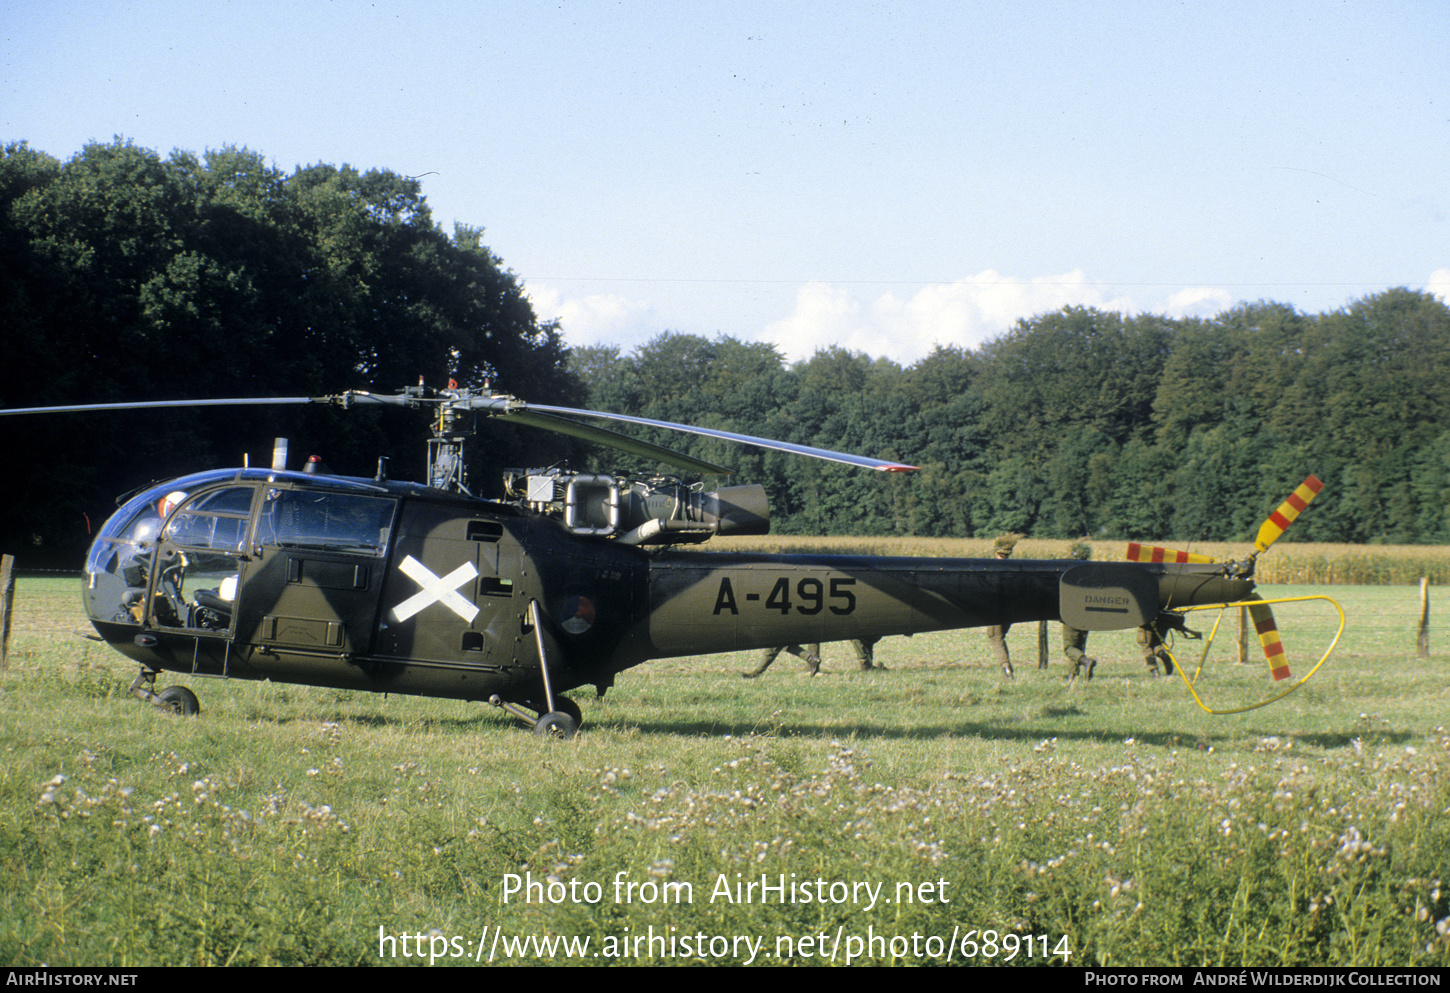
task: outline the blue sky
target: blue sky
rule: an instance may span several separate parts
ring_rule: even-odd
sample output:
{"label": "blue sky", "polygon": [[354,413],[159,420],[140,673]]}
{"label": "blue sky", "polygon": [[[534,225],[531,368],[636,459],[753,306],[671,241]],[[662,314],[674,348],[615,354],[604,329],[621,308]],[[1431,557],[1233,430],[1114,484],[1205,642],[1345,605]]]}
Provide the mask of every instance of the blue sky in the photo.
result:
{"label": "blue sky", "polygon": [[524,282],[542,317],[561,319],[569,343],[635,346],[666,330],[774,342],[792,360],[833,344],[910,364],[939,344],[974,346],[1008,329],[1016,319],[1071,304],[1179,315],[1209,315],[1240,300],[1275,299],[1315,313],[1400,284],[1450,294],[1450,11],[1444,1],[1215,3],[717,2],[357,2],[0,0],[0,141],[22,140],[61,159],[119,134],[163,153],[244,144],[285,170],[320,161],[419,176],[437,221],[484,227],[486,242]]}

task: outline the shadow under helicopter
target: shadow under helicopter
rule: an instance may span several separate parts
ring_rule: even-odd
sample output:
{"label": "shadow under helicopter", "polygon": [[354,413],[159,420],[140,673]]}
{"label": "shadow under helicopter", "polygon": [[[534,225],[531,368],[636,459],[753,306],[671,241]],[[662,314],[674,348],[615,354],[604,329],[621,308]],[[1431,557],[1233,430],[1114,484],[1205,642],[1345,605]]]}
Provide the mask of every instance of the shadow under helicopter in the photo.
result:
{"label": "shadow under helicopter", "polygon": [[[1064,729],[1050,722],[1064,718],[1090,716],[1090,711],[1080,707],[1047,705],[1031,716],[1009,723],[979,721],[900,728],[865,722],[830,723],[762,717],[752,720],[638,718],[623,714],[603,714],[588,722],[592,731],[622,734],[655,734],[667,737],[687,736],[751,738],[784,741],[817,738],[850,738],[858,742],[919,741],[972,738],[994,742],[1034,745],[1049,739],[1113,746],[1127,744],[1121,733],[1089,729]],[[1144,729],[1133,733],[1130,745],[1153,749],[1182,749],[1200,751],[1232,746],[1248,739],[1275,739],[1301,746],[1329,751],[1354,749],[1363,736],[1352,732],[1287,732],[1270,726],[1219,732],[1185,732],[1167,729]],[[248,713],[248,719],[264,719],[281,726],[329,720],[372,729],[473,734],[491,725],[510,727],[512,720],[485,710],[475,714],[421,717],[397,715],[375,710],[351,713],[340,712],[328,719],[318,715],[274,716]],[[1416,737],[1407,731],[1376,731],[1368,745],[1400,745]]]}

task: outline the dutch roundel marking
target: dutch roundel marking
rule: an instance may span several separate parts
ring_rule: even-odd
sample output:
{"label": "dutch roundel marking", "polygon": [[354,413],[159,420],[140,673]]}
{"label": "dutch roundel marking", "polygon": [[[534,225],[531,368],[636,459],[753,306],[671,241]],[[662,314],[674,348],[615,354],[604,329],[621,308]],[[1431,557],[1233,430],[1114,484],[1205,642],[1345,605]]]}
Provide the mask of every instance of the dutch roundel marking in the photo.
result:
{"label": "dutch roundel marking", "polygon": [[594,605],[587,597],[577,596],[566,602],[561,620],[561,626],[568,632],[572,634],[581,634],[593,626],[596,617]]}
{"label": "dutch roundel marking", "polygon": [[446,606],[466,622],[471,622],[480,609],[457,591],[457,587],[479,575],[473,563],[467,562],[441,578],[412,556],[407,555],[398,569],[421,586],[421,591],[401,603],[390,612],[395,622],[406,621],[435,602]]}

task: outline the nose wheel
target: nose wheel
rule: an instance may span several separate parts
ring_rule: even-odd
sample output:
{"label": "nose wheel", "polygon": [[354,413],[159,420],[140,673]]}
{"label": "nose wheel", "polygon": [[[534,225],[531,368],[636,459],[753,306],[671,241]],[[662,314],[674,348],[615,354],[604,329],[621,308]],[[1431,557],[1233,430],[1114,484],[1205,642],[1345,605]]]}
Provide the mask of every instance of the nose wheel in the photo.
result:
{"label": "nose wheel", "polygon": [[540,706],[530,701],[523,702],[537,712],[537,717],[532,717],[524,707],[495,695],[490,698],[490,703],[505,710],[531,726],[536,736],[559,738],[575,738],[582,721],[582,711],[571,699],[553,693],[551,675],[552,665],[544,633],[543,612],[537,600],[530,600],[528,620],[534,634],[539,660],[539,669],[545,706]]}
{"label": "nose wheel", "polygon": [[129,692],[133,695],[161,709],[183,716],[197,716],[200,712],[199,700],[191,690],[182,686],[169,686],[157,692],[154,687],[157,671],[143,668],[131,686]]}
{"label": "nose wheel", "polygon": [[553,700],[554,710],[535,707],[538,716],[533,715],[525,707],[494,695],[489,700],[490,704],[506,711],[531,727],[535,735],[558,738],[572,738],[576,736],[582,723],[582,711],[574,701],[567,697],[555,695]]}
{"label": "nose wheel", "polygon": [[538,718],[533,727],[533,732],[536,736],[562,738],[572,738],[578,734],[578,723],[566,713],[556,711],[547,713]]}

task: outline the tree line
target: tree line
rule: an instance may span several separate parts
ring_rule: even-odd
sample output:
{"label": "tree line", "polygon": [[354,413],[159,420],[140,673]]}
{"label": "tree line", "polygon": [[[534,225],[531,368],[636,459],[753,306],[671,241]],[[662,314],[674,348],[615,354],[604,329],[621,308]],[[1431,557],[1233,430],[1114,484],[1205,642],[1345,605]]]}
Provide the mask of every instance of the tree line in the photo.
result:
{"label": "tree line", "polygon": [[[1450,310],[1432,295],[1395,288],[1316,316],[1273,301],[1241,305],[1207,320],[1067,309],[1026,319],[980,348],[941,347],[910,367],[833,347],[792,365],[772,345],[672,331],[629,353],[607,346],[567,348],[559,325],[538,320],[518,282],[472,227],[440,230],[414,178],[316,163],[285,173],[244,147],[164,156],[122,140],[92,144],[64,163],[19,141],[0,150],[0,313],[7,370],[0,378],[0,407],[219,397],[308,396],[359,388],[390,393],[414,382],[484,384],[534,400],[698,424],[913,463],[920,473],[879,474],[661,432],[650,439],[738,469],[734,479],[766,484],[777,532],[981,536],[1011,530],[1043,537],[1132,537],[1158,541],[1243,540],[1308,472],[1326,481],[1327,492],[1290,535],[1297,540],[1409,543],[1450,542]],[[399,478],[423,478],[423,422],[404,413],[312,407],[145,411],[6,419],[0,445],[7,483],[0,549],[20,553],[23,564],[74,564],[119,493],[161,478],[267,456],[274,434],[294,438],[294,452],[319,452],[336,471],[370,476],[383,455]],[[473,447],[471,475],[486,496],[501,466],[543,466],[566,458],[583,469],[653,469],[530,430],[499,428]]]}
{"label": "tree line", "polygon": [[1138,538],[1174,542],[1251,540],[1263,518],[1310,472],[1324,480],[1328,491],[1290,534],[1293,540],[1368,543],[1442,543],[1450,534],[1450,307],[1427,293],[1391,288],[1328,314],[1308,315],[1280,302],[1245,303],[1208,320],[1134,316],[1074,306],[1025,320],[976,350],[943,346],[910,367],[833,347],[790,365],[773,346],[669,332],[626,355],[614,347],[575,348],[570,363],[601,409],[711,426],[920,465],[920,473],[880,475],[782,455],[723,450],[716,441],[687,441],[688,450],[739,467],[741,478],[764,482],[771,491],[775,530],[789,533],[984,536],[1010,530],[1042,537]]}

